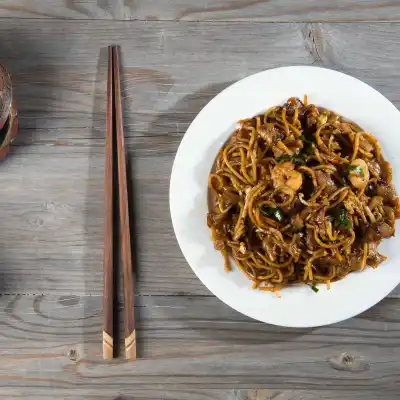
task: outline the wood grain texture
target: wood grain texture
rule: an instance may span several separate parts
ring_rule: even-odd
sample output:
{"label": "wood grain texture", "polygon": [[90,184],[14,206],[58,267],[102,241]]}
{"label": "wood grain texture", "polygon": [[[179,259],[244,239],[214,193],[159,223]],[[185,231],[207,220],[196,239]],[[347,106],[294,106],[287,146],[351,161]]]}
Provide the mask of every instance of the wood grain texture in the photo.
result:
{"label": "wood grain texture", "polygon": [[54,400],[164,400],[335,400],[339,399],[344,400],[374,400],[378,398],[385,400],[393,400],[396,394],[388,393],[381,393],[377,391],[359,392],[350,392],[343,390],[288,390],[264,389],[162,389],[157,387],[154,389],[134,389],[127,391],[135,395],[124,395],[123,393],[110,396],[101,392],[93,395],[91,390],[81,389],[72,391],[79,394],[71,393],[69,389],[54,390],[35,388],[35,394],[30,393],[25,389],[16,395],[15,394],[5,399]]}
{"label": "wood grain texture", "polygon": [[169,175],[176,150],[185,131],[197,113],[216,94],[232,82],[262,69],[291,64],[316,64],[338,69],[360,78],[373,85],[396,104],[400,104],[400,73],[398,65],[400,24],[296,24],[161,23],[90,21],[25,21],[23,25],[14,20],[3,20],[0,31],[5,40],[0,45],[0,58],[7,58],[14,80],[20,111],[20,132],[13,153],[1,166],[0,183],[7,188],[0,199],[1,209],[8,211],[2,215],[2,223],[8,228],[0,232],[1,293],[100,294],[102,289],[101,256],[104,136],[107,54],[103,50],[109,42],[120,43],[122,48],[124,112],[129,171],[134,185],[133,192],[138,218],[138,294],[209,294],[187,265],[176,243],[169,216],[168,203]]}
{"label": "wood grain texture", "polygon": [[291,0],[207,0],[200,2],[189,0],[101,0],[3,0],[0,5],[0,17],[33,18],[90,19],[139,20],[170,20],[175,21],[188,20],[201,21],[205,20],[212,21],[218,20],[237,21],[249,20],[256,21],[363,21],[391,21],[400,19],[400,6],[397,1],[379,0],[339,0],[334,2],[327,0],[311,0],[302,2]]}
{"label": "wood grain texture", "polygon": [[[0,183],[8,187],[0,201],[7,211],[1,222],[8,228],[0,231],[0,267],[1,274],[0,281],[1,293],[89,293],[102,293],[103,210],[103,147],[94,157],[86,147],[77,153],[67,147],[59,153],[41,153],[36,155],[19,152],[19,148],[3,163]],[[183,259],[174,237],[168,211],[168,187],[169,179],[165,170],[172,162],[170,157],[131,157],[132,175],[135,182],[134,201],[137,208],[137,227],[138,263],[140,267],[138,283],[139,293],[147,294],[208,293],[196,278]]]}
{"label": "wood grain texture", "polygon": [[102,228],[105,102],[107,66],[106,46],[111,42],[121,43],[125,132],[128,151],[128,171],[134,186],[132,191],[138,223],[136,239],[138,244],[138,294],[210,294],[194,275],[184,260],[175,240],[169,215],[168,200],[169,177],[175,152],[185,131],[195,116],[209,100],[230,83],[262,69],[291,64],[320,65],[341,70],[362,79],[379,90],[396,104],[400,106],[400,71],[397,67],[400,53],[400,24],[337,24],[181,23],[26,20],[23,25],[14,20],[3,20],[0,31],[4,40],[0,45],[0,58],[7,58],[14,80],[20,112],[20,132],[12,154],[1,166],[0,182],[6,189],[0,199],[0,208],[8,211],[2,214],[2,224],[7,227],[0,234],[0,293],[102,294]]}
{"label": "wood grain texture", "polygon": [[[178,144],[193,118],[214,95],[235,81],[260,70],[285,65],[317,65],[340,70],[366,81],[400,107],[399,23],[264,23],[268,21],[306,21],[399,20],[399,3],[381,0],[295,2],[291,0],[251,1],[243,0],[189,1],[7,0],[0,2],[0,56],[12,71],[20,114],[20,131],[13,152],[1,165],[0,183],[4,189],[0,198],[0,293],[25,293],[21,296],[0,296],[0,397],[6,399],[87,399],[278,400],[395,399],[399,397],[400,341],[399,289],[371,310],[343,323],[316,329],[286,329],[262,324],[238,314],[210,295],[188,267],[177,245],[169,218],[168,199],[169,174]],[[136,302],[138,359],[135,364],[119,360],[106,363],[101,360],[102,324],[101,294],[102,288],[104,135],[107,58],[106,47],[113,42],[121,44],[124,112],[128,168],[135,205],[138,277]]]}
{"label": "wood grain texture", "polygon": [[[3,395],[38,393],[90,396],[99,393],[103,396],[131,395],[140,394],[145,397],[145,390],[172,392],[177,389],[221,389],[257,387],[276,391],[291,390],[311,390],[308,398],[334,398],[346,392],[345,398],[358,398],[360,392],[372,400],[378,391],[385,398],[395,398],[399,391],[398,375],[400,371],[400,325],[399,300],[387,299],[371,310],[353,319],[327,327],[310,329],[286,329],[256,322],[236,313],[215,298],[146,296],[137,298],[136,307],[138,318],[138,350],[141,356],[134,364],[119,359],[108,363],[101,359],[101,296],[1,296],[0,301],[0,324],[5,327],[0,336],[0,385]],[[342,370],[330,360],[345,352],[363,363],[363,368],[351,370],[351,362]],[[330,392],[330,396],[318,397],[318,391]]]}
{"label": "wood grain texture", "polygon": [[315,65],[338,69],[362,79],[373,86],[394,102],[400,103],[397,63],[400,45],[397,39],[400,29],[398,23],[327,24],[201,23],[78,21],[25,21],[22,27],[16,20],[4,20],[0,26],[0,32],[4,40],[0,46],[0,59],[6,59],[14,80],[22,118],[30,118],[29,127],[40,132],[43,125],[52,123],[54,118],[70,118],[74,125],[64,125],[68,130],[80,127],[92,128],[93,118],[98,124],[104,121],[106,64],[103,49],[111,42],[120,43],[123,63],[123,93],[126,109],[129,113],[126,125],[135,127],[135,134],[148,133],[152,123],[169,122],[169,130],[182,136],[183,130],[200,108],[217,93],[234,81],[264,69],[286,65]]}

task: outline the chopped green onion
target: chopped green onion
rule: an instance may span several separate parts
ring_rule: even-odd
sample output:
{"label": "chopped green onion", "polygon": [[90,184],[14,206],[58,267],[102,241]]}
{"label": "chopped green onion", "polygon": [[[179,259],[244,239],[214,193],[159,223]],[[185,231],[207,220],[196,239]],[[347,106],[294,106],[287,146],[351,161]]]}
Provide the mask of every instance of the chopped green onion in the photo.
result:
{"label": "chopped green onion", "polygon": [[315,154],[314,145],[312,142],[311,144],[310,144],[306,147],[305,147],[304,151],[303,151],[305,155],[311,156]]}
{"label": "chopped green onion", "polygon": [[291,161],[295,164],[297,165],[301,165],[305,164],[305,163],[304,159],[300,156],[295,155],[293,156],[287,155],[289,154],[283,154],[285,155],[278,156],[275,160],[279,163],[286,161]]}
{"label": "chopped green onion", "polygon": [[314,285],[307,285],[316,293],[320,292],[319,291],[319,289]]}
{"label": "chopped green onion", "polygon": [[280,222],[283,220],[284,216],[283,212],[279,209],[276,209],[276,210],[274,214],[275,219]]}
{"label": "chopped green onion", "polygon": [[307,137],[303,135],[301,135],[300,138],[304,143],[304,147],[303,154],[310,156],[315,154],[314,147],[315,139],[313,136],[309,137]]}
{"label": "chopped green onion", "polygon": [[356,172],[360,177],[364,177],[364,173],[362,167],[355,165],[350,165],[348,168],[349,172]]}
{"label": "chopped green onion", "polygon": [[290,155],[286,154],[276,157],[276,161],[279,163],[286,161],[290,161],[292,157]]}
{"label": "chopped green onion", "polygon": [[283,220],[284,216],[283,212],[278,208],[268,207],[263,206],[261,209],[262,214],[265,216],[269,217],[273,217],[279,222],[281,222]]}
{"label": "chopped green onion", "polygon": [[305,161],[302,157],[298,156],[293,156],[292,159],[293,163],[295,163],[297,165],[304,165],[305,163]]}
{"label": "chopped green onion", "polygon": [[306,143],[309,144],[315,143],[315,138],[313,136],[309,137],[306,137],[306,136],[302,134],[300,137],[301,140]]}
{"label": "chopped green onion", "polygon": [[332,209],[331,214],[333,217],[335,221],[335,225],[338,227],[343,227],[347,229],[351,229],[351,222],[348,218],[348,216],[347,212],[344,208],[340,207],[335,207],[337,208]]}

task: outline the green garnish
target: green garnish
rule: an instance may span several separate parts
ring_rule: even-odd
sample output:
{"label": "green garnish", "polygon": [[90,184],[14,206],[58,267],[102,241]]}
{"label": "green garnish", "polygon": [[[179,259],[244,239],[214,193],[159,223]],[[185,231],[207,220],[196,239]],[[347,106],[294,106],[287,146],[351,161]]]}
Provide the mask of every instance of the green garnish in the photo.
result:
{"label": "green garnish", "polygon": [[305,162],[303,158],[297,155],[291,156],[287,154],[283,154],[285,155],[278,156],[275,160],[279,163],[287,161],[291,161],[295,164],[297,165],[301,165],[305,164]]}
{"label": "green garnish", "polygon": [[311,141],[308,139],[302,134],[299,138],[301,138],[299,139],[306,143],[310,143]]}
{"label": "green garnish", "polygon": [[336,227],[343,227],[347,229],[351,229],[351,222],[348,218],[348,215],[345,209],[341,207],[337,207],[333,209],[332,208],[331,214],[334,218]]}
{"label": "green garnish", "polygon": [[302,157],[298,156],[293,156],[292,159],[293,163],[298,164],[296,165],[301,165],[305,164],[305,160]]}
{"label": "green garnish", "polygon": [[304,136],[305,135],[301,135],[300,138],[303,142],[304,144],[304,148],[303,153],[306,155],[310,156],[315,154],[314,147],[314,143],[315,141],[313,137],[309,138]]}
{"label": "green garnish", "polygon": [[350,173],[351,172],[356,172],[360,177],[364,177],[364,173],[362,168],[359,166],[353,165],[349,165],[348,169]]}
{"label": "green garnish", "polygon": [[283,220],[284,216],[283,212],[278,208],[269,207],[263,206],[261,209],[262,214],[267,217],[273,217],[279,222],[281,222]]}
{"label": "green garnish", "polygon": [[305,151],[303,151],[305,155],[311,156],[315,154],[314,145],[312,142],[311,144],[307,145],[304,150]]}
{"label": "green garnish", "polygon": [[286,161],[289,161],[293,158],[290,155],[286,154],[276,157],[276,161],[279,163]]}
{"label": "green garnish", "polygon": [[308,284],[309,287],[316,293],[320,292],[319,291],[319,289],[314,285]]}
{"label": "green garnish", "polygon": [[311,137],[306,137],[306,136],[302,134],[299,138],[305,143],[310,144],[315,143],[315,139],[312,135]]}

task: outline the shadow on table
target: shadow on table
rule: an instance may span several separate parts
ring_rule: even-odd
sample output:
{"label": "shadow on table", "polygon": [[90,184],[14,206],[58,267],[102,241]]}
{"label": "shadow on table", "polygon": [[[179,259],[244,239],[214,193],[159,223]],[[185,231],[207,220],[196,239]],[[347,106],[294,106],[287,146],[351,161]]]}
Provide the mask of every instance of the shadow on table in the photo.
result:
{"label": "shadow on table", "polygon": [[[23,26],[2,24],[2,39],[0,43],[0,63],[5,66],[11,75],[13,92],[17,104],[19,125],[17,135],[10,152],[5,159],[0,161],[0,173],[6,173],[10,178],[10,172],[15,171],[13,164],[20,163],[25,153],[33,150],[27,148],[34,140],[37,124],[37,114],[41,118],[51,111],[55,84],[51,85],[39,84],[43,82],[47,82],[56,76],[53,66],[43,66],[43,60],[40,55],[42,44],[35,40],[25,32]],[[38,286],[33,289],[29,279],[24,272],[24,267],[12,265],[16,261],[6,255],[17,251],[11,249],[14,241],[19,248],[18,240],[9,236],[7,228],[0,224],[3,233],[0,243],[1,256],[0,261],[0,294],[11,293],[42,292],[46,284]],[[24,200],[20,203],[24,193],[20,192],[12,204],[13,208],[22,207],[14,222],[21,222],[21,215],[26,212]],[[31,249],[22,249],[30,256],[25,263],[33,263],[37,268],[34,274],[40,274],[46,280],[39,260],[34,260]],[[15,187],[28,192],[31,186],[25,187],[16,183]],[[2,204],[3,208],[7,206],[6,199]],[[40,278],[35,278],[34,282],[41,282]],[[2,218],[3,222],[8,222],[4,218]]]}
{"label": "shadow on table", "polygon": [[[9,28],[5,23],[2,33],[2,40],[0,44],[0,63],[6,66],[11,76],[14,95],[18,111],[19,127],[14,147],[30,146],[39,140],[56,140],[55,136],[49,135],[44,139],[43,133],[57,120],[53,117],[65,106],[59,92],[63,89],[63,82],[67,78],[63,76],[69,67],[53,64],[45,55],[43,49],[43,43],[34,36],[28,29],[24,28],[24,24],[18,25],[11,24]],[[47,51],[51,50],[59,45],[53,42],[48,44]]]}

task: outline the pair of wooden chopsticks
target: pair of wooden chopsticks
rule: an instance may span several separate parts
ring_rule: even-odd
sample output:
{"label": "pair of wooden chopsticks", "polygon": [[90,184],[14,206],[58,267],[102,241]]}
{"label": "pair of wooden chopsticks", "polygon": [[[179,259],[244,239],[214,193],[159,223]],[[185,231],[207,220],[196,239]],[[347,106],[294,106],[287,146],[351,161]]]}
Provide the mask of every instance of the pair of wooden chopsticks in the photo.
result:
{"label": "pair of wooden chopsticks", "polygon": [[114,354],[113,324],[114,316],[114,306],[113,302],[114,294],[114,272],[113,268],[114,234],[113,222],[114,208],[114,161],[113,157],[115,142],[117,147],[117,160],[119,211],[118,209],[119,225],[120,253],[123,272],[124,302],[124,321],[125,357],[132,360],[136,360],[136,336],[134,315],[131,243],[128,204],[127,176],[122,113],[121,94],[118,47],[111,45],[108,49],[108,71],[107,94],[106,127],[105,170],[104,178],[105,202],[104,249],[104,282],[103,305],[104,318],[103,335],[103,359],[112,359]]}

